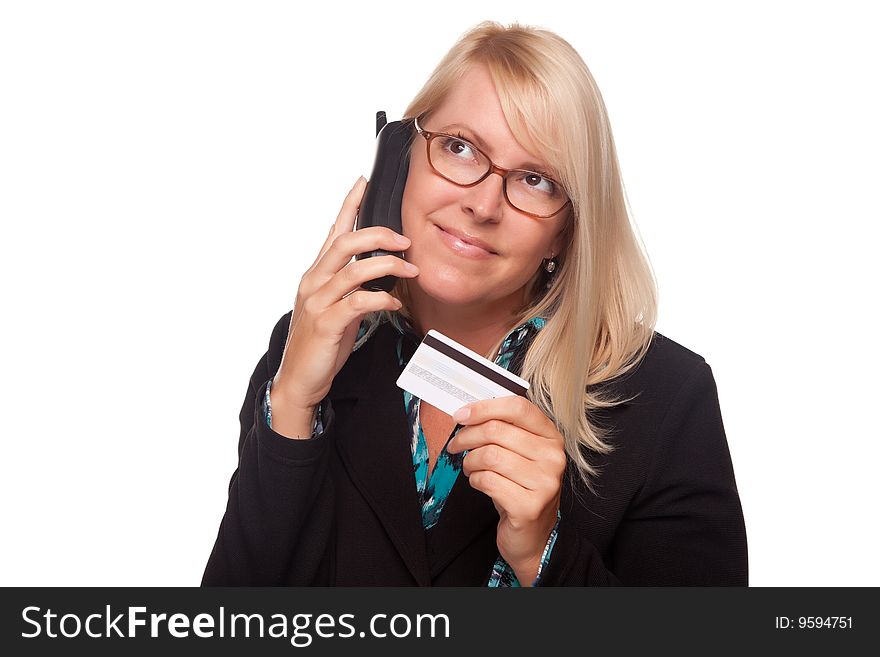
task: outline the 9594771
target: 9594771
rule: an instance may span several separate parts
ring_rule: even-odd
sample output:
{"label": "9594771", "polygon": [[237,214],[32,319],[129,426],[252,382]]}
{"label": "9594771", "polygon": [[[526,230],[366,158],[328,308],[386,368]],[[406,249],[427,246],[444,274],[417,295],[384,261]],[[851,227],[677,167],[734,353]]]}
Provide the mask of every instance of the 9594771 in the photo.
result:
{"label": "9594771", "polygon": [[839,629],[852,629],[853,625],[853,618],[850,616],[845,617],[841,616],[800,616],[796,617],[778,616],[775,619],[775,629],[826,629],[830,630]]}

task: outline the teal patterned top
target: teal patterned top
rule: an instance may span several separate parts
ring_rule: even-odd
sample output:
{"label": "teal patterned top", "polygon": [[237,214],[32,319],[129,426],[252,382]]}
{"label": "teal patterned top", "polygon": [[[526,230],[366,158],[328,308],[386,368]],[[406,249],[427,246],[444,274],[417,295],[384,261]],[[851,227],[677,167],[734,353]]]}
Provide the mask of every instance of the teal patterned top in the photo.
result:
{"label": "teal patterned top", "polygon": [[[422,504],[422,518],[424,529],[428,530],[436,524],[448,496],[461,470],[466,451],[455,454],[447,453],[446,446],[462,427],[458,424],[447,440],[430,475],[427,442],[422,429],[419,413],[420,399],[403,389],[403,399],[410,429],[415,484]],[[517,371],[533,336],[544,327],[546,320],[540,317],[534,317],[510,331],[505,338],[495,360],[496,364],[510,371],[512,364],[517,363]],[[488,583],[489,587],[520,587],[519,582],[513,570],[500,554],[494,564]],[[408,334],[416,343],[421,342],[421,338],[404,316],[393,313],[391,322],[398,332],[397,353],[401,368],[406,366],[408,359],[403,348],[404,337]],[[560,517],[557,511],[557,519],[543,552],[537,576],[531,586],[537,586],[548,562],[556,539]],[[321,404],[317,411],[311,439],[318,438],[323,430]],[[264,413],[267,423],[271,428],[271,406],[269,402],[270,381],[263,401]],[[366,327],[362,323],[356,341],[363,336]]]}

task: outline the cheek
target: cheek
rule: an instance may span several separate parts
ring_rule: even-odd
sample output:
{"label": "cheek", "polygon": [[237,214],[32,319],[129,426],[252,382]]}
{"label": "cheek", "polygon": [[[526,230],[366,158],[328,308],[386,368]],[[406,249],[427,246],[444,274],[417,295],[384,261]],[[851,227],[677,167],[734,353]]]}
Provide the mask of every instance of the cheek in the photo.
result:
{"label": "cheek", "polygon": [[422,172],[413,172],[411,168],[403,194],[401,209],[401,217],[404,233],[413,240],[431,219],[431,216],[456,202],[456,190],[451,188],[448,184],[437,176],[426,175]]}

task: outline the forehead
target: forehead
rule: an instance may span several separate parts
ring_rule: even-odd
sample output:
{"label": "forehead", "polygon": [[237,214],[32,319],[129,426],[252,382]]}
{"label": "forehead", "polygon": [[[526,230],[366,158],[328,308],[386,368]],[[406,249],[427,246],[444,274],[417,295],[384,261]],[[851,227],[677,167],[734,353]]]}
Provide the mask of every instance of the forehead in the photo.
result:
{"label": "forehead", "polygon": [[515,168],[544,168],[552,171],[552,165],[540,156],[531,141],[523,144],[516,139],[507,122],[495,86],[488,69],[485,65],[479,64],[471,67],[454,85],[444,101],[430,116],[428,129],[436,131],[459,129],[499,165]]}

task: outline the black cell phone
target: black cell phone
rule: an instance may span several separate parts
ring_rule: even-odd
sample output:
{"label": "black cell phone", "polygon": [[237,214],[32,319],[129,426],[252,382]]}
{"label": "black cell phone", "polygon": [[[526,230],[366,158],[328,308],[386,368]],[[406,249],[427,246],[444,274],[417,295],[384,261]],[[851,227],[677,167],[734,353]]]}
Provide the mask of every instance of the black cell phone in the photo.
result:
{"label": "black cell phone", "polygon": [[[377,140],[376,155],[371,175],[367,184],[357,217],[356,230],[373,226],[385,226],[402,235],[401,205],[409,167],[409,147],[412,137],[411,124],[398,121],[387,123],[385,111],[378,111],[376,120]],[[391,292],[397,280],[397,276],[388,275],[362,283],[361,288],[371,291]],[[395,255],[403,259],[403,252],[396,252],[380,249],[355,255],[355,260],[384,255]]]}

